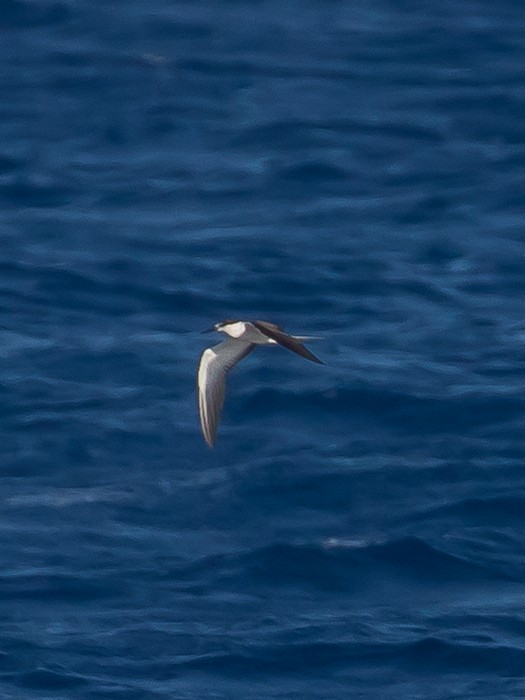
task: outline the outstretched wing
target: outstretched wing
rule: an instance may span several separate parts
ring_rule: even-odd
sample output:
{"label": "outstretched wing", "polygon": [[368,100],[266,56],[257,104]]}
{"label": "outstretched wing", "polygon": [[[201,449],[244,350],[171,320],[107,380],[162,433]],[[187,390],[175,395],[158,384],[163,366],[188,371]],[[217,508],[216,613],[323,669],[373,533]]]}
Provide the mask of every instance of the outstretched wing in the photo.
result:
{"label": "outstretched wing", "polygon": [[263,334],[272,339],[282,346],[312,361],[321,364],[325,364],[303,345],[298,339],[283,332],[277,325],[263,321],[252,321],[253,325],[260,330]]}
{"label": "outstretched wing", "polygon": [[254,349],[255,345],[241,340],[230,338],[206,350],[201,355],[198,369],[197,378],[200,419],[203,435],[209,447],[213,446],[224,402],[226,378],[227,372]]}

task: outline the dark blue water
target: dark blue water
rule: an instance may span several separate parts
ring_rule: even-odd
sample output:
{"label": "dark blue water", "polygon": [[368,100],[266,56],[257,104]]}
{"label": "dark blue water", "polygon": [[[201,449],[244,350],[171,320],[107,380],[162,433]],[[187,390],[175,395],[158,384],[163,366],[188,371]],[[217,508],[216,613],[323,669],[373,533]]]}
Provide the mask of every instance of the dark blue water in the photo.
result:
{"label": "dark blue water", "polygon": [[[525,15],[521,1],[373,2],[101,0],[3,0],[0,13],[0,355],[0,693],[2,700],[260,698],[433,700],[525,697],[525,117]],[[194,388],[196,363],[209,338],[198,332],[223,318],[259,318],[282,324],[290,332],[323,336],[309,345],[327,364],[314,365],[282,349],[259,349],[233,372],[216,449],[208,450],[199,431]]]}

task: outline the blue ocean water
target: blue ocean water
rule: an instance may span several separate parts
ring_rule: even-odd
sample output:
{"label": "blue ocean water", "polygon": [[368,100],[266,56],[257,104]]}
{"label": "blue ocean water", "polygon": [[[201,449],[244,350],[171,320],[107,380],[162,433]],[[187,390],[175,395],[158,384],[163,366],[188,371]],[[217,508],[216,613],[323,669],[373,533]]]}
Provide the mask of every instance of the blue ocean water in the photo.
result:
{"label": "blue ocean water", "polygon": [[[1,464],[0,471],[0,692],[1,700],[259,698],[429,700],[525,697],[525,313],[525,107],[524,86],[525,16],[521,1],[333,1],[3,0],[0,12],[0,203]],[[209,451],[200,435],[195,398],[195,363],[209,339],[198,332],[223,318],[260,318],[279,323],[291,332],[323,337],[309,345],[327,364],[319,367],[281,349],[258,349],[233,372],[217,445]]]}

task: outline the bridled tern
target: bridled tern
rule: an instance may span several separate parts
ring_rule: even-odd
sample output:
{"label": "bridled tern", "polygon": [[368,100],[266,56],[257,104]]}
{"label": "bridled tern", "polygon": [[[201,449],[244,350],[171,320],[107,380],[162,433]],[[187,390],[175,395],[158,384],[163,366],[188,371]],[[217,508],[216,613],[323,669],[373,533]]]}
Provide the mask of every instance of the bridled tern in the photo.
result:
{"label": "bridled tern", "polygon": [[203,435],[209,447],[213,447],[225,396],[226,375],[237,363],[253,351],[256,345],[280,345],[314,362],[322,364],[320,360],[303,345],[301,341],[307,340],[309,336],[292,336],[287,334],[277,325],[263,321],[242,321],[226,320],[215,324],[210,330],[225,333],[228,337],[225,341],[204,350],[200,358],[197,377],[200,419]]}

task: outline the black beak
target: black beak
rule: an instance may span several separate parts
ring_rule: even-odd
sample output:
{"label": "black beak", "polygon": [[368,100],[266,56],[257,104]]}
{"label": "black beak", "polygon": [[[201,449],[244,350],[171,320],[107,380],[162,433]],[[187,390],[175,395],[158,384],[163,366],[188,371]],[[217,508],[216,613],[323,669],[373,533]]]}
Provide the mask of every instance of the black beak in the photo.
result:
{"label": "black beak", "polygon": [[202,334],[212,332],[216,330],[215,327],[212,326],[212,327],[205,330],[201,331]]}

